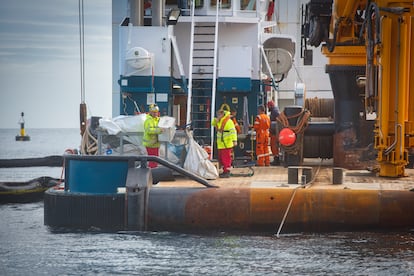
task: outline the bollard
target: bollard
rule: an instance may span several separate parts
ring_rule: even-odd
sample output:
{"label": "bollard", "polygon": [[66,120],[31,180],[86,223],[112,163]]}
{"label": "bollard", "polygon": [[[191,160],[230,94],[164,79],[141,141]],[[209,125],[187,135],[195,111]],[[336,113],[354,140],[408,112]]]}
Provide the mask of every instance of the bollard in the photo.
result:
{"label": "bollard", "polygon": [[299,173],[299,169],[300,169],[302,174],[301,177],[301,181],[303,182],[303,179],[306,179],[306,183],[301,183],[304,184],[306,184],[312,181],[313,176],[313,172],[312,167],[294,166],[289,166],[288,169],[288,184],[299,184],[299,179],[298,175]]}
{"label": "bollard", "polygon": [[293,166],[295,167],[291,166],[293,167],[288,167],[288,184],[298,184],[298,173],[299,167]]}
{"label": "bollard", "polygon": [[343,169],[341,168],[333,168],[332,171],[332,184],[336,185],[341,184],[343,184]]}
{"label": "bollard", "polygon": [[303,176],[307,177],[305,178],[307,182],[302,184],[307,184],[312,181],[313,177],[313,172],[312,167],[302,167],[302,176]]}
{"label": "bollard", "polygon": [[148,202],[149,190],[152,185],[152,176],[151,169],[147,168],[140,168],[130,167],[128,171],[126,183],[126,190],[125,199],[126,207],[125,209],[127,213],[125,216],[126,218],[126,229],[131,230],[145,231],[147,224],[147,216]]}
{"label": "bollard", "polygon": [[303,174],[301,177],[301,185],[304,186],[307,184],[307,179],[306,175]]}

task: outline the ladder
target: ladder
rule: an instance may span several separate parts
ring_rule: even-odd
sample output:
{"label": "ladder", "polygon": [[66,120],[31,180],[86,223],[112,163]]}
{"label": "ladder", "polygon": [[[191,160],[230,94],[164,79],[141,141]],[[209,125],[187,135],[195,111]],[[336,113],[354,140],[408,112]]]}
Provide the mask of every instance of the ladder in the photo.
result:
{"label": "ladder", "polygon": [[194,139],[201,145],[210,145],[212,142],[212,128],[211,126],[212,114],[214,114],[215,96],[217,53],[217,18],[215,22],[195,22],[193,18],[192,23],[192,43],[190,52],[189,85],[189,102],[187,106],[187,116],[189,115],[191,119],[191,124]]}

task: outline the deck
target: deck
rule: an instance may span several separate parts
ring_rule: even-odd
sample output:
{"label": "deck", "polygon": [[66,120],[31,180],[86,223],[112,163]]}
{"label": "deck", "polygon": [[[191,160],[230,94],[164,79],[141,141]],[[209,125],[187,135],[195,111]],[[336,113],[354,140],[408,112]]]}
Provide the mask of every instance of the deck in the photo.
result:
{"label": "deck", "polygon": [[[313,189],[343,189],[366,190],[414,190],[414,169],[406,169],[407,177],[397,178],[379,177],[376,173],[366,170],[343,170],[342,184],[333,184],[333,177],[332,160],[305,159],[302,167],[311,167],[312,171],[312,179],[307,183],[306,188]],[[254,176],[233,176],[229,178],[220,178],[208,181],[212,184],[220,187],[233,188],[243,187],[260,188],[296,188],[299,184],[288,184],[288,168],[281,166],[271,166],[267,167],[252,167],[254,171]],[[200,184],[187,178],[178,176],[175,181],[167,181],[158,183],[155,187],[200,187]],[[248,168],[232,168],[232,174],[248,174]],[[301,181],[301,169],[299,169],[298,183]]]}

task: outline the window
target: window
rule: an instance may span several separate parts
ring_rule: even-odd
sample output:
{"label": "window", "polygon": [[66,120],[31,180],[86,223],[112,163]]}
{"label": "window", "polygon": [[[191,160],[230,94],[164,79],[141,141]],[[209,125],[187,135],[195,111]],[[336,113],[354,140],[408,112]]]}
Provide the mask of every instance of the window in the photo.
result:
{"label": "window", "polygon": [[[231,0],[222,0],[221,3],[221,8],[225,8],[227,9],[231,8]],[[217,1],[215,0],[211,0],[210,5],[212,7],[216,8],[216,5]]]}
{"label": "window", "polygon": [[241,10],[256,10],[256,0],[240,0],[240,4]]}

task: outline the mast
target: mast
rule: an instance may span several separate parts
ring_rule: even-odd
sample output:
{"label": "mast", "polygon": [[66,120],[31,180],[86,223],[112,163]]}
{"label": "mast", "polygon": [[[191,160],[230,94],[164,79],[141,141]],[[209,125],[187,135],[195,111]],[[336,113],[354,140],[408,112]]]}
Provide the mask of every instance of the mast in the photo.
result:
{"label": "mast", "polygon": [[85,100],[85,78],[84,55],[84,11],[83,0],[79,0],[79,25],[80,47],[80,66],[81,88],[81,92],[80,115],[80,133],[82,137],[86,129],[87,115],[87,110]]}

